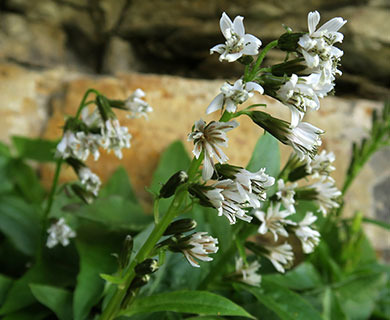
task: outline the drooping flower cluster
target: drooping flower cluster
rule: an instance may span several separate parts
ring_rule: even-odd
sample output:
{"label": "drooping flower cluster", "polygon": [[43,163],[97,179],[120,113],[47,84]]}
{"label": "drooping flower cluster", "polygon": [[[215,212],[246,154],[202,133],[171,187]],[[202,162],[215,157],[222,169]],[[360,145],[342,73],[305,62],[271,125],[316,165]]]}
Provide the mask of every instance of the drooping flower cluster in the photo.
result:
{"label": "drooping flower cluster", "polygon": [[251,263],[246,265],[241,257],[237,259],[236,258],[235,269],[235,276],[237,276],[239,281],[253,286],[259,286],[261,282],[261,275],[258,274],[257,271],[261,266],[259,262],[255,260]]}
{"label": "drooping flower cluster", "polygon": [[69,238],[73,238],[76,237],[76,233],[67,225],[64,218],[60,218],[58,221],[50,226],[47,231],[49,235],[47,239],[46,245],[48,248],[52,248],[56,246],[59,242],[62,246],[67,246],[70,242]]}
{"label": "drooping flower cluster", "polygon": [[284,273],[286,268],[287,269],[292,266],[294,258],[294,254],[292,248],[292,246],[286,242],[285,244],[279,245],[274,246],[264,245],[265,250],[268,252],[263,255],[268,259],[269,259],[275,268],[278,272]]}

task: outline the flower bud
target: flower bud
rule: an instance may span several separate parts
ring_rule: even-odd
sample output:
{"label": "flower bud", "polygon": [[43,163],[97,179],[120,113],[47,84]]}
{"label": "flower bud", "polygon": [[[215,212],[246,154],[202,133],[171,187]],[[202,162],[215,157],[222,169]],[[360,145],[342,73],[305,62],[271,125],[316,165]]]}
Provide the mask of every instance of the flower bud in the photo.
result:
{"label": "flower bud", "polygon": [[159,266],[158,265],[158,261],[155,259],[146,259],[135,267],[135,271],[138,276],[146,275],[149,274],[153,273],[158,270]]}
{"label": "flower bud", "polygon": [[199,199],[201,205],[207,207],[214,207],[205,193],[209,190],[213,190],[214,189],[213,187],[205,186],[197,184],[192,184],[188,189],[189,193],[193,196]]}
{"label": "flower bud", "polygon": [[96,98],[96,105],[102,118],[104,121],[105,122],[110,119],[116,119],[115,113],[112,110],[110,106],[110,104],[107,98],[101,95],[98,95]]}
{"label": "flower bud", "polygon": [[131,284],[129,288],[129,291],[132,290],[139,288],[145,285],[149,282],[150,278],[150,275],[147,274],[145,275],[135,277]]}
{"label": "flower bud", "polygon": [[259,256],[263,256],[265,254],[269,252],[264,248],[256,243],[247,241],[246,243],[245,241],[245,246],[247,249],[251,251],[255,254]]}
{"label": "flower bud", "polygon": [[196,228],[197,224],[195,220],[191,219],[181,219],[176,221],[175,221],[170,224],[164,233],[164,235],[178,234],[190,231]]}
{"label": "flower bud", "polygon": [[118,261],[119,259],[119,263],[120,269],[124,269],[128,264],[132,253],[134,241],[131,235],[127,235],[125,238],[125,240],[123,242],[122,249]]}
{"label": "flower bud", "polygon": [[290,76],[293,74],[297,74],[301,72],[307,68],[304,64],[300,64],[305,60],[303,58],[300,58],[292,60],[289,61],[274,65],[271,68],[271,72],[273,75],[281,77],[285,75]]}
{"label": "flower bud", "polygon": [[238,59],[238,63],[239,62],[244,65],[250,65],[253,61],[254,60],[253,57],[248,55],[246,55],[242,56],[242,57]]}
{"label": "flower bud", "polygon": [[76,184],[72,184],[71,187],[72,190],[78,198],[79,198],[84,202],[87,204],[91,204],[95,198],[95,197],[92,192],[90,192],[84,189],[78,185]]}
{"label": "flower bud", "polygon": [[223,177],[225,179],[230,179],[234,180],[235,179],[235,175],[242,169],[244,169],[242,167],[230,165],[228,164],[216,164],[215,167],[215,172],[213,178]]}
{"label": "flower bud", "polygon": [[161,198],[168,198],[172,196],[175,192],[178,187],[188,181],[188,176],[186,172],[184,171],[178,171],[170,177],[168,181],[164,184],[160,191],[159,196]]}
{"label": "flower bud", "polygon": [[295,52],[298,46],[298,42],[301,36],[302,36],[306,33],[299,32],[301,33],[291,33],[287,32],[283,34],[282,34],[278,40],[278,48],[284,51],[293,52]]}

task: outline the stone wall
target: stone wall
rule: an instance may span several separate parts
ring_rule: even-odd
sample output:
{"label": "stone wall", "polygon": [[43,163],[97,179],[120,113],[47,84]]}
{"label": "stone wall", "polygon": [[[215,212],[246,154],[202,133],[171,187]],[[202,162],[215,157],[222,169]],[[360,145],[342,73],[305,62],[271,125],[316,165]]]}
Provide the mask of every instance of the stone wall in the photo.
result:
{"label": "stone wall", "polygon": [[[123,165],[127,170],[140,198],[147,208],[150,203],[150,197],[143,187],[149,184],[161,153],[170,143],[178,139],[182,140],[190,153],[193,144],[186,142],[186,137],[194,121],[202,117],[209,121],[213,117],[204,115],[207,105],[218,92],[222,80],[197,80],[178,77],[132,73],[124,73],[113,76],[94,76],[69,71],[63,68],[51,69],[43,71],[32,71],[13,64],[0,64],[0,114],[1,118],[0,139],[8,142],[11,135],[42,136],[46,138],[55,139],[61,137],[64,118],[65,114],[74,114],[82,96],[87,88],[94,87],[112,98],[124,99],[134,90],[139,87],[143,88],[147,94],[147,101],[155,108],[149,120],[120,118],[133,136],[131,149],[124,151],[124,160],[119,160],[113,155],[103,155],[98,163],[91,161],[88,165],[105,180],[114,172],[118,165]],[[306,119],[310,122],[326,131],[322,141],[325,149],[334,151],[337,157],[335,177],[338,187],[342,185],[344,174],[348,165],[352,141],[358,141],[364,137],[370,125],[370,116],[373,110],[381,107],[383,103],[355,98],[348,99],[333,97],[323,99],[320,111],[309,114]],[[368,216],[389,222],[389,210],[390,206],[388,194],[390,179],[390,149],[387,148],[375,155],[352,186],[346,197],[346,214],[350,215],[358,209]],[[248,161],[257,139],[262,132],[247,119],[243,118],[240,122],[240,127],[229,134],[229,148],[225,150],[234,165],[245,165]],[[268,112],[285,119],[289,118],[288,108],[275,101],[264,96],[257,95],[251,99],[251,103],[266,103]],[[379,228],[368,226],[367,230],[375,245],[384,254],[388,254],[389,236]],[[53,167],[49,165],[40,168],[43,183],[49,187],[53,174]],[[62,181],[76,178],[71,170],[65,170],[60,177]],[[282,164],[286,161],[291,149],[282,145]]]}
{"label": "stone wall", "polygon": [[[209,48],[222,41],[218,23],[221,14],[224,10],[231,16],[244,15],[247,31],[256,35],[266,44],[283,33],[282,23],[296,30],[307,30],[307,12],[314,10],[320,10],[323,22],[335,16],[341,16],[348,20],[342,31],[346,35],[342,47],[345,52],[342,68],[344,75],[338,82],[338,94],[358,96],[366,98],[381,99],[387,96],[390,76],[390,35],[389,2],[384,0],[296,0],[292,1],[278,0],[163,0],[30,0],[1,0],[0,5],[0,61],[14,62],[35,69],[59,66],[65,66],[69,69],[97,73],[113,74],[118,71],[133,71],[176,75],[195,78],[212,78],[235,77],[239,71],[235,67],[220,64],[216,55],[209,56]],[[270,59],[281,58],[274,54]]]}

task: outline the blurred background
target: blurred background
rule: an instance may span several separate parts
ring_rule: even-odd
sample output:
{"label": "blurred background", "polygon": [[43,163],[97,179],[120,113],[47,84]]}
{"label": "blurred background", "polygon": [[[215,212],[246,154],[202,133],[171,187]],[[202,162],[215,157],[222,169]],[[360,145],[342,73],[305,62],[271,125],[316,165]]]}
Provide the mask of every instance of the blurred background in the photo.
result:
{"label": "blurred background", "polygon": [[[146,207],[151,199],[143,187],[149,184],[160,154],[168,144],[177,139],[185,140],[193,122],[201,117],[210,120],[203,113],[225,79],[235,80],[243,72],[241,64],[220,63],[217,55],[209,55],[209,48],[224,41],[219,29],[219,19],[223,10],[232,18],[242,14],[247,33],[255,34],[265,45],[283,34],[283,23],[296,31],[307,31],[307,13],[317,9],[321,14],[321,24],[338,15],[349,21],[341,30],[344,34],[342,66],[343,76],[337,80],[336,97],[324,98],[319,111],[308,115],[306,119],[326,131],[323,144],[326,149],[335,153],[337,158],[335,178],[338,186],[342,184],[344,173],[348,165],[352,142],[364,137],[370,125],[372,110],[381,108],[384,100],[389,98],[390,70],[390,2],[386,0],[297,0],[293,1],[277,0],[199,0],[195,1],[175,0],[0,0],[0,139],[8,143],[12,135],[58,139],[61,135],[61,127],[65,114],[73,114],[86,89],[93,86],[110,97],[123,99],[140,86],[146,93],[148,102],[155,110],[148,121],[123,119],[133,136],[132,148],[126,151],[122,162],[111,156],[103,157],[102,162],[90,164],[92,169],[106,180],[119,164],[125,166]],[[346,215],[360,209],[365,215],[390,223],[390,149],[386,148],[375,155],[348,193]],[[234,164],[245,165],[261,132],[247,121],[242,120],[240,129],[230,135],[230,147],[227,153]],[[390,259],[390,235],[372,225],[367,230],[379,254],[386,259]],[[288,109],[268,97],[256,96],[251,103],[267,103],[269,112],[288,119]],[[52,176],[52,167],[48,165],[39,168],[43,182],[49,186]],[[275,49],[267,57],[265,64],[279,62],[285,56]],[[290,150],[282,147],[282,158],[286,161]],[[73,179],[72,173],[65,171],[61,180]]]}

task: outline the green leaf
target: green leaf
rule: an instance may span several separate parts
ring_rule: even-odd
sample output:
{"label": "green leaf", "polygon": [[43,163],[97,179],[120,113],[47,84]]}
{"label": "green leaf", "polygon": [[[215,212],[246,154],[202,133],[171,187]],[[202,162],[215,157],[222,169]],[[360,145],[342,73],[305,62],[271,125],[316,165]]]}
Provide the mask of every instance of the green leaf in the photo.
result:
{"label": "green leaf", "polygon": [[111,254],[121,248],[120,247],[120,243],[114,243],[112,237],[109,237],[107,234],[99,238],[91,239],[93,238],[85,239],[78,238],[76,244],[80,257],[80,271],[77,278],[77,284],[74,292],[73,307],[73,315],[75,320],[85,319],[88,315],[91,309],[100,299],[102,295],[105,283],[105,281],[100,277],[100,273],[105,273],[109,274],[114,272],[116,268],[116,260]]}
{"label": "green leaf", "polygon": [[48,319],[48,318],[51,314],[50,310],[38,303],[31,306],[15,312],[5,316],[0,319],[5,320],[37,320]]}
{"label": "green leaf", "polygon": [[324,292],[322,302],[323,300],[323,312],[322,312],[324,320],[331,320],[335,319],[340,320],[348,320],[348,318],[343,311],[341,307],[341,304],[339,300],[330,287],[326,287],[325,291]]}
{"label": "green leaf", "polygon": [[353,320],[361,320],[369,318],[370,315],[375,307],[376,301],[382,289],[386,283],[386,277],[384,273],[372,272],[367,272],[359,275],[351,276],[351,278],[341,283],[334,287],[334,291],[341,303],[341,307],[346,315]]}
{"label": "green leaf", "polygon": [[128,200],[120,196],[114,196],[114,195],[107,198],[98,198],[95,202],[90,205],[86,205],[82,207],[74,213],[76,216],[92,221],[97,222],[107,227],[111,230],[130,230],[137,231],[142,230],[152,221],[152,217],[143,213],[142,207],[138,204]]}
{"label": "green leaf", "polygon": [[51,162],[55,161],[55,156],[54,158],[56,148],[58,141],[54,141],[42,139],[34,139],[18,136],[13,136],[12,139],[14,145],[17,151],[19,157],[34,160],[40,162]]}
{"label": "green leaf", "polygon": [[14,280],[2,274],[0,274],[0,305],[2,304],[7,294],[7,293],[11,287]]}
{"label": "green leaf", "polygon": [[[187,170],[190,164],[190,159],[181,141],[176,141],[171,144],[162,154],[160,158],[159,163],[153,175],[152,184],[151,182],[150,188],[154,193],[158,193],[165,182],[175,173],[180,170]],[[165,213],[170,205],[171,199],[161,199],[159,203],[160,212]]]}
{"label": "green leaf", "polygon": [[141,313],[145,313],[161,311],[169,311],[205,315],[240,316],[254,319],[248,312],[228,299],[210,292],[200,291],[184,291],[179,291],[164,293],[143,298],[136,299],[132,305],[121,313],[121,315],[129,316]]}
{"label": "green leaf", "polygon": [[280,317],[281,320],[293,320],[300,319],[321,320],[322,318],[318,311],[312,307],[309,303],[300,296],[292,291],[275,283],[266,278],[262,278],[261,288],[240,284],[236,286],[251,293],[267,308],[271,310]]}
{"label": "green leaf", "polygon": [[390,230],[390,223],[386,223],[385,221],[382,221],[374,219],[364,217],[363,220],[363,222],[373,224],[388,230]]}
{"label": "green leaf", "polygon": [[11,153],[9,147],[9,146],[4,143],[0,141],[0,156],[11,157]]}
{"label": "green leaf", "polygon": [[8,158],[0,156],[0,182],[1,180],[0,187],[0,193],[7,193],[13,190],[13,185],[9,176],[8,170],[8,166],[10,161]]}
{"label": "green leaf", "polygon": [[292,270],[283,275],[279,274],[266,275],[262,277],[293,290],[305,290],[317,288],[323,285],[319,274],[312,264],[308,262],[304,262]]}
{"label": "green leaf", "polygon": [[278,140],[271,135],[266,132],[257,142],[251,158],[246,168],[248,170],[252,172],[257,171],[262,168],[266,168],[266,173],[274,177],[278,176],[280,169],[280,154]]}
{"label": "green leaf", "polygon": [[30,287],[33,294],[38,301],[53,311],[57,316],[61,320],[66,320],[72,318],[72,294],[68,291],[61,288],[46,285],[30,284]]}
{"label": "green leaf", "polygon": [[10,239],[17,249],[25,254],[30,256],[34,254],[38,244],[40,235],[40,219],[39,215],[33,206],[29,205],[20,198],[9,196],[0,196],[0,230]]}
{"label": "green leaf", "polygon": [[130,180],[126,171],[123,167],[119,167],[113,174],[108,181],[101,190],[98,196],[102,198],[108,197],[113,195],[120,196],[127,200],[129,200],[135,203],[139,203],[138,202],[136,195],[132,187]]}

